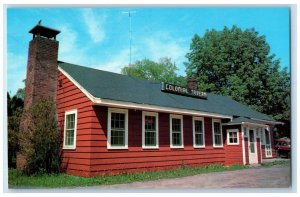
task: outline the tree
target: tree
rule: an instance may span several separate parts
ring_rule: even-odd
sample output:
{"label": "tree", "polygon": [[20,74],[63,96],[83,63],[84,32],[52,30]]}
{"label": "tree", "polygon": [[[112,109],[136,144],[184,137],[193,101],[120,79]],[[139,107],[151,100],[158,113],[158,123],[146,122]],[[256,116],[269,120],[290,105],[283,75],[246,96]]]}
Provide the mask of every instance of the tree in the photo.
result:
{"label": "tree", "polygon": [[16,166],[16,157],[17,153],[19,150],[19,139],[20,121],[22,113],[22,109],[21,108],[17,108],[16,112],[15,110],[13,114],[14,115],[8,116],[8,134],[7,132],[8,138],[8,167],[11,168],[15,168]]}
{"label": "tree", "polygon": [[203,37],[195,35],[190,46],[190,51],[186,56],[188,60],[186,64],[187,72],[188,76],[195,75],[198,81],[198,86],[202,91],[211,92],[224,95],[229,96],[238,101],[245,104],[258,111],[271,116],[276,120],[286,122],[290,122],[290,81],[289,74],[286,69],[280,70],[280,61],[276,59],[274,54],[270,54],[270,46],[266,41],[265,36],[259,34],[254,28],[243,30],[235,26],[230,29],[226,27],[221,31],[212,30],[205,33]]}
{"label": "tree", "polygon": [[[20,124],[20,119],[22,114],[24,101],[24,97],[20,97],[20,94],[17,93],[11,98],[10,94],[7,91],[7,102],[8,128],[7,132],[8,142],[8,166],[14,168],[16,167],[16,155],[19,150],[19,137],[18,139]],[[18,92],[21,92],[22,89],[19,89]]]}
{"label": "tree", "polygon": [[141,61],[136,61],[133,65],[124,67],[122,68],[121,73],[129,76],[134,77],[151,80],[151,81],[162,82],[166,82],[175,84],[183,86],[185,86],[186,82],[185,78],[182,76],[177,76],[176,72],[178,69],[175,64],[172,63],[170,58],[162,58],[158,61],[160,62],[155,62],[148,59],[145,59]]}
{"label": "tree", "polygon": [[57,123],[56,111],[55,102],[50,99],[42,99],[42,100],[33,105],[28,112],[25,112],[24,116],[29,116],[28,120],[30,120],[28,125],[28,129],[20,132],[20,142],[21,154],[25,156],[26,160],[26,164],[23,170],[26,174],[33,174],[46,172],[49,173],[54,172],[58,172],[59,168],[60,160],[60,136]]}

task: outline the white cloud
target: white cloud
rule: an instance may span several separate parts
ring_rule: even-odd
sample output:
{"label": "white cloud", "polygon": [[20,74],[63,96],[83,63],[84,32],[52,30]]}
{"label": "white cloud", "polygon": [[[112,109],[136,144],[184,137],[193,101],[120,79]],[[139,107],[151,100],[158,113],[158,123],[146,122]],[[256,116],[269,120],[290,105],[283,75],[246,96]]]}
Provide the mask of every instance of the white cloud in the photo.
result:
{"label": "white cloud", "polygon": [[183,63],[185,60],[185,56],[187,51],[188,51],[187,47],[182,45],[179,41],[179,38],[175,38],[171,36],[167,33],[164,33],[160,32],[151,37],[145,38],[144,41],[146,47],[143,48],[148,49],[145,51],[148,58],[152,60],[156,61],[163,57],[168,57],[172,59],[176,64],[179,69],[179,74],[184,74],[185,67],[184,67]]}
{"label": "white cloud", "polygon": [[106,19],[106,16],[104,15],[98,15],[94,13],[92,9],[84,9],[82,12],[83,19],[86,26],[89,34],[94,42],[100,42],[104,40],[105,38],[104,23]]}
{"label": "white cloud", "polygon": [[123,50],[107,59],[106,61],[91,67],[102,70],[109,71],[117,73],[120,73],[121,69],[122,68],[127,65],[128,65],[129,61],[129,53],[130,53],[128,49],[123,49]]}

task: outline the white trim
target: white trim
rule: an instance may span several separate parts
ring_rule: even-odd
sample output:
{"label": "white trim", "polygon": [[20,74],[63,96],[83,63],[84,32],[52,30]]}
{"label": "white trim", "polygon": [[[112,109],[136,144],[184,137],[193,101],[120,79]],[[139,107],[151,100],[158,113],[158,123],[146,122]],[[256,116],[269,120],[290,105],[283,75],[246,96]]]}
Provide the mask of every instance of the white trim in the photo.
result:
{"label": "white trim", "polygon": [[246,162],[246,158],[245,149],[244,134],[244,127],[246,130],[246,134],[247,132],[247,127],[245,127],[241,126],[242,140],[242,147],[243,159],[243,163],[245,166]]}
{"label": "white trim", "polygon": [[162,112],[172,113],[195,116],[201,116],[218,118],[232,119],[232,116],[219,114],[206,112],[202,112],[194,110],[183,109],[168,107],[159,106],[146,104],[140,104],[128,102],[112,100],[108,99],[103,99],[97,98],[96,100],[96,104],[108,106],[114,106],[119,107],[136,109],[153,111]]}
{"label": "white trim", "polygon": [[[239,130],[237,129],[227,129],[227,145],[239,145]],[[237,134],[237,142],[235,143],[230,143],[230,141],[229,137],[230,139],[229,132],[236,132]]]}
{"label": "white trim", "polygon": [[[256,129],[258,128],[253,127],[249,127],[248,130],[248,150],[249,160],[249,164],[257,164],[258,162],[258,155],[257,144]],[[255,157],[255,162],[251,163],[250,160],[250,154],[254,154],[254,153],[251,153],[250,148],[251,150],[250,145],[251,147],[250,140],[250,130],[253,130],[254,144]]]}
{"label": "white trim", "polygon": [[[267,150],[266,145],[267,147],[266,140],[265,141],[265,157],[268,158],[272,158],[273,154],[272,156],[272,146],[271,137],[271,132],[269,128],[265,129],[268,131],[269,137],[269,138],[270,153],[271,153],[270,155],[267,155]],[[264,129],[264,138],[265,136],[265,132],[266,132]]]}
{"label": "white trim", "polygon": [[[221,119],[212,119],[212,129],[213,143],[213,147],[216,148],[222,148],[223,146],[223,137],[222,128]],[[221,145],[215,145],[215,141],[214,130],[214,122],[220,123],[221,137]]]}
{"label": "white trim", "polygon": [[[126,109],[108,108],[108,115],[107,122],[108,120],[107,133],[107,149],[128,149],[128,110]],[[125,114],[125,145],[123,146],[111,146],[110,142],[111,140],[111,115],[112,111],[114,113],[121,113]]]}
{"label": "white trim", "polygon": [[[183,139],[184,141],[183,134],[184,136],[183,127],[183,116],[181,115],[170,114],[170,119],[169,117],[170,121],[170,148],[184,148],[184,143]],[[181,142],[182,142],[180,146],[176,146],[175,144],[175,147],[172,143],[172,121],[173,117],[175,119],[180,119],[181,125]]]}
{"label": "white trim", "polygon": [[256,127],[265,127],[268,125],[256,123],[245,122],[237,123],[232,123],[228,122],[230,123],[225,123],[221,124],[224,126],[231,125],[248,125]]}
{"label": "white trim", "polygon": [[60,67],[58,65],[58,70],[64,75],[78,88],[93,102],[97,101],[95,100],[97,99],[93,96],[86,90],[74,79],[65,71]]}
{"label": "white trim", "polygon": [[[77,128],[77,109],[75,109],[71,110],[65,111],[64,129],[63,144],[63,149],[76,149],[76,144]],[[75,114],[74,130],[74,140],[73,145],[67,145],[65,144],[66,140],[65,142],[66,134],[66,127],[67,115],[72,115],[70,114]]]}
{"label": "white trim", "polygon": [[[145,149],[158,149],[159,147],[159,137],[158,139],[159,133],[159,128],[158,113],[154,112],[150,112],[144,111],[142,113],[142,148]],[[154,146],[146,146],[145,143],[145,116],[154,116],[156,119],[156,145]]]}
{"label": "white trim", "polygon": [[[197,117],[193,116],[193,147],[196,148],[205,148],[205,129],[204,124],[205,126],[204,122],[204,118],[202,117]],[[202,121],[203,137],[203,145],[199,146],[201,145],[196,145],[195,129],[195,120],[199,120]]]}

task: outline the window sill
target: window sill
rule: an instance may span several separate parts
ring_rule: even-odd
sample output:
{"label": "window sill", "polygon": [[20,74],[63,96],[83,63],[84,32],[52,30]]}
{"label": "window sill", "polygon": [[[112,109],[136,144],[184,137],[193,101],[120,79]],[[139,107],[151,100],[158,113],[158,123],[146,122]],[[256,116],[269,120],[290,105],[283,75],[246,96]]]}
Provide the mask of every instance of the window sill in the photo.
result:
{"label": "window sill", "polygon": [[157,146],[150,147],[146,146],[143,146],[142,149],[159,149],[159,147]]}
{"label": "window sill", "polygon": [[224,148],[223,144],[222,146],[213,146],[213,148]]}
{"label": "window sill", "polygon": [[234,146],[241,145],[239,143],[237,144],[226,144],[230,146]]}
{"label": "window sill", "polygon": [[205,149],[205,146],[193,146],[193,148],[198,149]]}
{"label": "window sill", "polygon": [[128,149],[128,147],[107,147],[108,150],[116,150],[120,149],[121,150]]}
{"label": "window sill", "polygon": [[77,147],[72,147],[74,146],[70,147],[65,146],[64,145],[63,150],[75,150],[76,148]]}
{"label": "window sill", "polygon": [[184,146],[172,146],[169,148],[174,149],[184,149]]}

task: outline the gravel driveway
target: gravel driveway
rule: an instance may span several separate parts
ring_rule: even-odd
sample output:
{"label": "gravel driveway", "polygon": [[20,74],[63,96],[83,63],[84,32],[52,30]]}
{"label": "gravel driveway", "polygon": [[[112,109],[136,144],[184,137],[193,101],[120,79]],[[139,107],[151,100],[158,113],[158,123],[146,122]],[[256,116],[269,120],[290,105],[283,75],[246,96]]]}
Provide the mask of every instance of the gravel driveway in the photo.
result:
{"label": "gravel driveway", "polygon": [[192,189],[215,188],[286,188],[290,186],[290,167],[272,167],[268,168],[253,168],[241,170],[222,172],[211,173],[191,176],[187,177],[170,179],[164,179],[152,181],[140,182],[136,182],[128,184],[122,184],[106,186],[96,186],[81,188],[79,189],[122,189],[124,192],[124,189],[179,189],[188,188]]}

